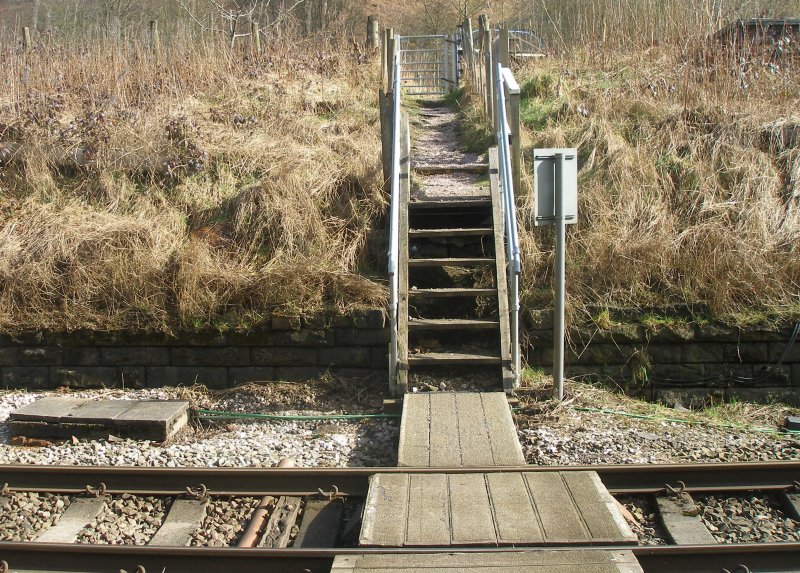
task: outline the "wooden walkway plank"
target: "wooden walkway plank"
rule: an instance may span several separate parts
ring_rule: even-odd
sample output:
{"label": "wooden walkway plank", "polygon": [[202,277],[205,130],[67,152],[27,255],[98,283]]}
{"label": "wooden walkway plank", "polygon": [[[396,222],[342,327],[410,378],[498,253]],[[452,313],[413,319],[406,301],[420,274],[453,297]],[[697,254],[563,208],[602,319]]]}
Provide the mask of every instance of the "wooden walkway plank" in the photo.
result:
{"label": "wooden walkway plank", "polygon": [[401,422],[401,428],[398,451],[398,466],[430,466],[430,433],[431,425],[430,398],[428,393],[422,394],[407,394],[404,400]]}
{"label": "wooden walkway plank", "polygon": [[544,542],[544,535],[527,493],[526,485],[521,473],[498,473],[496,474],[487,474],[487,483],[492,501],[499,543],[507,545],[518,544],[536,544]]}
{"label": "wooden walkway plank", "polygon": [[610,542],[621,539],[633,542],[638,540],[619,511],[612,497],[602,483],[597,473],[593,471],[565,472],[561,474],[574,499],[580,504],[581,516],[592,537],[595,541],[606,541]]}
{"label": "wooden walkway plank", "polygon": [[436,494],[447,490],[447,476],[443,474],[411,474],[410,479],[408,513],[408,520],[405,545],[410,546],[441,546],[450,544],[450,509],[448,496]]}
{"label": "wooden walkway plank", "polygon": [[493,465],[493,457],[491,443],[483,410],[481,394],[475,393],[455,393],[455,400],[458,423],[458,428],[461,450],[461,466],[466,467],[484,467]]}
{"label": "wooden walkway plank", "polygon": [[490,439],[493,458],[493,465],[500,466],[525,466],[525,459],[508,402],[504,393],[500,392],[481,393],[484,418],[487,426],[487,431]]}
{"label": "wooden walkway plank", "polygon": [[201,527],[206,514],[208,500],[189,500],[179,499],[174,501],[164,521],[158,530],[148,543],[148,545],[161,546],[185,546],[190,542],[194,531]]}
{"label": "wooden walkway plank", "polygon": [[448,476],[449,495],[451,511],[451,533],[452,545],[496,545],[497,539],[489,497],[484,476],[480,474],[453,474]]}
{"label": "wooden walkway plank", "polygon": [[370,480],[370,486],[363,516],[359,544],[363,546],[389,546],[400,547],[405,543],[406,521],[408,513],[408,496],[409,474],[376,474]]}
{"label": "wooden walkway plank", "polygon": [[561,475],[556,472],[545,472],[541,473],[527,473],[523,475],[541,523],[546,543],[564,543],[587,542],[591,540],[589,533],[576,509],[574,500],[566,487]]}
{"label": "wooden walkway plank", "polygon": [[38,543],[42,542],[53,543],[74,543],[83,529],[93,523],[106,506],[106,498],[101,497],[97,498],[74,498],[61,515],[57,523],[44,531],[34,540]]}
{"label": "wooden walkway plank", "polygon": [[482,572],[489,571],[496,573],[574,573],[578,570],[582,573],[644,573],[632,552],[592,550],[558,551],[522,551],[499,554],[485,553],[410,554],[402,555],[349,555],[336,557],[331,573],[350,573],[376,571],[383,573],[422,571],[430,573]]}
{"label": "wooden walkway plank", "polygon": [[448,392],[428,394],[430,402],[430,467],[458,467],[462,465],[461,452],[455,394]]}

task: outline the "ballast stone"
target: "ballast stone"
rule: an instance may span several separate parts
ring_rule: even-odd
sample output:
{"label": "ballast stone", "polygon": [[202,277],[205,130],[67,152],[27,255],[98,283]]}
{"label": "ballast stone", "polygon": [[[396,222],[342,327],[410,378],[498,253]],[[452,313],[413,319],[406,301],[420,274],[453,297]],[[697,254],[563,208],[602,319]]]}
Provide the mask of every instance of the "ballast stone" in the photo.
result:
{"label": "ballast stone", "polygon": [[106,438],[110,435],[128,438],[156,441],[164,441],[173,436],[188,423],[190,403],[184,400],[94,400],[63,397],[45,397],[12,412],[8,417],[12,436],[21,436],[33,438],[69,438],[73,436],[86,439]]}

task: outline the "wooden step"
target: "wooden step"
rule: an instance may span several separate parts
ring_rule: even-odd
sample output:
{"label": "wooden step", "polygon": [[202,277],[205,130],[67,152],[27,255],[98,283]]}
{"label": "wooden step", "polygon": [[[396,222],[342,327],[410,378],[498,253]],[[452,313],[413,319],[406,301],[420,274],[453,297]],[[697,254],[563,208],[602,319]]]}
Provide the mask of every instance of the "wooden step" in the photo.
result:
{"label": "wooden step", "polygon": [[495,258],[413,258],[408,260],[408,267],[442,267],[446,266],[455,267],[465,267],[491,265],[495,264]]}
{"label": "wooden step", "polygon": [[464,164],[420,164],[412,166],[413,171],[421,175],[431,175],[455,173],[467,173],[484,174],[488,172],[488,165],[484,163],[468,163]]}
{"label": "wooden step", "polygon": [[423,289],[413,288],[408,291],[408,296],[413,297],[444,298],[455,297],[465,297],[494,296],[497,294],[496,289],[492,288],[431,288]]}
{"label": "wooden step", "polygon": [[452,208],[466,209],[483,207],[490,208],[492,204],[491,199],[487,198],[468,198],[458,199],[436,200],[420,200],[410,201],[408,204],[409,209],[418,210],[429,209]]}
{"label": "wooden step", "polygon": [[501,358],[495,354],[458,353],[450,352],[430,352],[418,354],[410,354],[408,358],[409,366],[436,365],[497,365],[501,364]]}
{"label": "wooden step", "polygon": [[430,229],[410,229],[408,234],[409,238],[445,238],[454,237],[491,235],[493,232],[493,228],[483,227],[475,228],[452,228]]}
{"label": "wooden step", "polygon": [[474,330],[499,329],[499,321],[476,319],[427,319],[409,318],[408,326],[410,330]]}

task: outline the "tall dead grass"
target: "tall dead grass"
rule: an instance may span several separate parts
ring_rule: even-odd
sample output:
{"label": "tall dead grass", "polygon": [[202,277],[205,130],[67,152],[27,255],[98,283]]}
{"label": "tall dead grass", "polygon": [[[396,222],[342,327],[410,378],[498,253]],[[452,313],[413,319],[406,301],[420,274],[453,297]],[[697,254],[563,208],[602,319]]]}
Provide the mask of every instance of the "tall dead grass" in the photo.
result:
{"label": "tall dead grass", "polygon": [[[578,147],[580,157],[579,192],[579,223],[570,230],[568,241],[568,281],[572,310],[590,312],[599,305],[632,307],[698,303],[717,315],[763,313],[783,316],[800,314],[800,115],[800,89],[794,60],[775,61],[764,54],[729,54],[720,46],[693,50],[685,45],[657,45],[645,51],[607,51],[599,67],[595,51],[577,49],[561,57],[538,61],[515,70],[524,92],[522,116],[527,126],[526,147]],[[528,180],[528,194],[523,196],[524,279],[529,306],[549,305],[553,247],[551,233],[532,227],[533,200]]]}
{"label": "tall dead grass", "polygon": [[168,41],[161,59],[152,56],[143,42],[94,41],[91,45],[65,46],[51,39],[26,56],[16,45],[0,45],[0,146],[5,150],[0,160],[0,328],[132,328],[170,330],[216,326],[244,327],[276,311],[297,312],[378,304],[385,299],[385,287],[366,277],[375,265],[371,244],[385,203],[380,172],[376,61],[319,37],[316,44],[273,43],[261,56],[213,42]]}

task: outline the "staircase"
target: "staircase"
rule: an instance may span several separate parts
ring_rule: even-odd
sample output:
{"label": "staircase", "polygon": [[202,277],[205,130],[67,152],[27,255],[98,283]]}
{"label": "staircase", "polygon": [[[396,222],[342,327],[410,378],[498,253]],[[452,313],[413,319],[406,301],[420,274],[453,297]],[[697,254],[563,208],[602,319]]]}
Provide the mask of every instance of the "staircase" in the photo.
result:
{"label": "staircase", "polygon": [[441,103],[423,101],[418,115],[411,126],[410,185],[404,185],[400,200],[399,243],[398,352],[397,391],[406,391],[422,375],[428,380],[440,377],[457,378],[459,373],[484,373],[481,379],[494,382],[481,388],[512,390],[514,381],[511,363],[502,205],[497,178],[496,153],[492,154],[494,169],[474,155],[459,150],[457,115]]}

